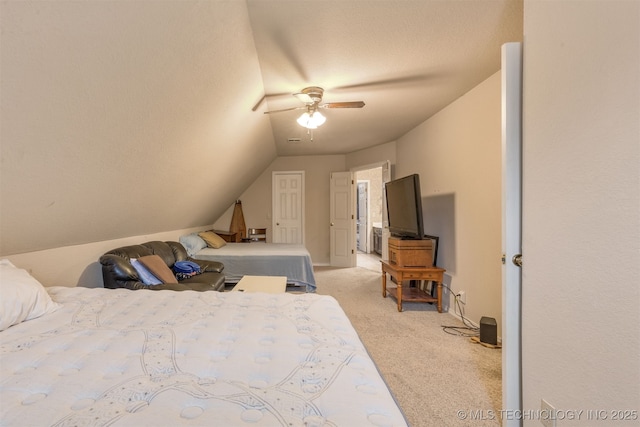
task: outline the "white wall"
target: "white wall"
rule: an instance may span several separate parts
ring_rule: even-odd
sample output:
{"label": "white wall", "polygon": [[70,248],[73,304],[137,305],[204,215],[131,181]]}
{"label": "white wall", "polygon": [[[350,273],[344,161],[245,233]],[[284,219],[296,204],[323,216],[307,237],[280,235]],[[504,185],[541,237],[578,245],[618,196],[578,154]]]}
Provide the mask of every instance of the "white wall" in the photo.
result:
{"label": "white wall", "polygon": [[[527,1],[525,5],[524,83],[523,294],[523,388],[525,409],[538,410],[543,397],[559,410],[604,410],[608,420],[593,421],[585,412],[580,420],[559,420],[557,425],[622,426],[637,425],[638,421],[614,421],[610,410],[640,410],[640,320],[639,316],[640,246],[640,1]],[[525,426],[540,426],[539,420],[526,420]]]}
{"label": "white wall", "polygon": [[[247,227],[257,227],[263,225],[268,228],[268,241],[271,241],[272,186],[272,171],[305,171],[305,244],[310,254],[314,265],[329,264],[329,177],[331,172],[344,171],[346,168],[344,155],[326,155],[324,156],[295,156],[279,157],[271,163],[246,191],[238,197],[242,202],[244,219]],[[231,208],[214,223],[214,228],[228,230],[232,213]]]}
{"label": "white wall", "polygon": [[[454,292],[466,291],[465,317],[477,324],[482,316],[495,318],[501,331],[501,91],[500,72],[498,72],[452,104],[398,140],[395,178],[415,173],[420,174],[425,228],[425,234],[440,236],[437,265],[446,269],[445,282]],[[449,309],[453,313],[453,299]]]}

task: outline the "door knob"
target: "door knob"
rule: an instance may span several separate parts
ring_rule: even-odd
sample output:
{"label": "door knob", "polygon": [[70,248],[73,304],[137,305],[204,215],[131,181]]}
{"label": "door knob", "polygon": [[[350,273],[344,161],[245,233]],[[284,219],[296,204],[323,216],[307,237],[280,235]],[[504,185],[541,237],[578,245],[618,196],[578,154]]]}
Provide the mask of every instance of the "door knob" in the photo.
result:
{"label": "door knob", "polygon": [[334,226],[334,223],[332,222],[331,221],[330,226]]}
{"label": "door knob", "polygon": [[522,267],[522,254],[517,254],[513,256],[512,260],[513,264],[519,267]]}

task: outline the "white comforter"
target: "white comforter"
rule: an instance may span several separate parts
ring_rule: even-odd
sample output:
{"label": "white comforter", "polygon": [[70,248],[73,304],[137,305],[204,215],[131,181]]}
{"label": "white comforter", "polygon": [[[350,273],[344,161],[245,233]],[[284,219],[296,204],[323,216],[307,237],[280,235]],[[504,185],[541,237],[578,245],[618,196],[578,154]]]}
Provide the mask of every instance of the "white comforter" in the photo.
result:
{"label": "white comforter", "polygon": [[64,306],[58,311],[14,326],[0,333],[0,422],[2,426],[344,426],[406,426],[406,421],[345,314],[333,298],[314,294],[287,294],[145,291],[53,287],[47,289],[54,300]]}

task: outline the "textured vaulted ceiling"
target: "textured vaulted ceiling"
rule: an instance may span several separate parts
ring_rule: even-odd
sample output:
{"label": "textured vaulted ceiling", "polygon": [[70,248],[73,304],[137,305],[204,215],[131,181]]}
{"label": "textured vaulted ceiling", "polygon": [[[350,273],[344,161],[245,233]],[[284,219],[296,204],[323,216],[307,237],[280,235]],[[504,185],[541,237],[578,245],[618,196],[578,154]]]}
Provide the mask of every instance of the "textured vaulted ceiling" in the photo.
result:
{"label": "textured vaulted ceiling", "polygon": [[[522,0],[285,0],[152,0],[146,1],[2,0],[0,54],[0,255],[5,255],[209,225],[223,214],[277,156],[347,153],[395,140],[500,69],[500,44],[522,39]],[[310,135],[294,121],[301,110],[267,115],[263,112],[302,105],[292,94],[312,85],[325,88],[324,102],[363,100],[365,108],[325,110],[327,122]],[[287,143],[288,138],[301,138],[298,144]]]}
{"label": "textured vaulted ceiling", "polygon": [[[249,15],[267,98],[258,111],[276,110],[303,105],[290,94],[309,86],[319,86],[325,89],[324,102],[363,101],[367,104],[363,109],[325,109],[326,123],[310,135],[294,121],[303,111],[297,110],[269,115],[279,155],[347,153],[396,139],[500,69],[500,47],[503,43],[522,40],[522,2],[509,0],[325,1],[280,1],[248,0]],[[301,138],[301,143],[293,144],[287,142],[288,138]],[[258,102],[262,94],[255,94]]]}

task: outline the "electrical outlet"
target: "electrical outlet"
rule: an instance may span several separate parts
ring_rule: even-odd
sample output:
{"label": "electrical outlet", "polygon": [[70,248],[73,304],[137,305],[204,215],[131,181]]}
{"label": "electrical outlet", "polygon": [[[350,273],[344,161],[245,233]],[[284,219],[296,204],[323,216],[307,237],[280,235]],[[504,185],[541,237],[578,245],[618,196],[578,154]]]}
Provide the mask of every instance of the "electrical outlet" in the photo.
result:
{"label": "electrical outlet", "polygon": [[554,407],[545,400],[541,398],[541,412],[540,421],[544,427],[556,427],[556,411]]}
{"label": "electrical outlet", "polygon": [[466,293],[465,291],[461,291],[457,293],[459,301],[463,304],[466,304]]}

